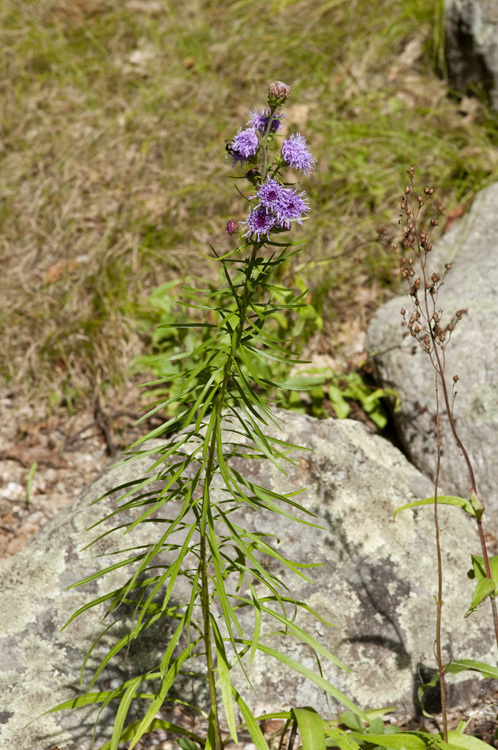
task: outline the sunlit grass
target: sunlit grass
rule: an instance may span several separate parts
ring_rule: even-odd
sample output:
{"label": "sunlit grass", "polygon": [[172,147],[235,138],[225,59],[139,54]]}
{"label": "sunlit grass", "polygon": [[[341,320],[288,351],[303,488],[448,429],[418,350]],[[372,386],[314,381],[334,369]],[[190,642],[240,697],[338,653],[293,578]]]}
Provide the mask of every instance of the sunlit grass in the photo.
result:
{"label": "sunlit grass", "polygon": [[196,0],[93,0],[4,2],[0,8],[1,163],[0,214],[3,229],[0,367],[6,380],[28,382],[43,398],[67,385],[85,400],[98,383],[123,381],[130,361],[145,345],[134,324],[138,309],[154,286],[182,274],[211,274],[209,262],[198,255],[210,246],[229,247],[223,229],[227,218],[243,218],[243,202],[235,201],[223,145],[248,118],[248,108],[264,104],[266,82],[276,78],[291,84],[300,103],[287,109],[286,129],[302,129],[319,163],[307,186],[315,212],[302,231],[310,237],[298,270],[323,308],[329,350],[337,348],[341,333],[360,315],[362,327],[371,311],[359,292],[371,285],[378,301],[393,285],[391,252],[376,242],[377,229],[397,223],[397,199],[409,164],[415,163],[422,183],[436,184],[449,209],[465,202],[483,186],[498,178],[497,118],[477,101],[452,99],[434,69],[442,69],[440,0],[333,0],[315,3],[310,0],[243,0],[225,4]]}

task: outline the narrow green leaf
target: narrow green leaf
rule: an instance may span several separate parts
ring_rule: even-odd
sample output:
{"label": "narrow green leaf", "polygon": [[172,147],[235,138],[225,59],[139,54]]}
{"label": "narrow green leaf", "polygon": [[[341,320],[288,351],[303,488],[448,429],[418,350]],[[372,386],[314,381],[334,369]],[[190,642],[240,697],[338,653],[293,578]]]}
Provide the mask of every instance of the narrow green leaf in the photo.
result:
{"label": "narrow green leaf", "polygon": [[330,726],[326,726],[326,735],[331,738],[326,740],[326,747],[338,747],[342,750],[357,750],[360,746],[353,738],[350,734],[343,731],[335,727]]}
{"label": "narrow green leaf", "polygon": [[128,687],[120,703],[114,723],[110,746],[110,750],[118,750],[118,746],[120,741],[124,723],[132,701],[142,681],[142,677],[138,677],[132,681],[132,682]]}
{"label": "narrow green leaf", "polygon": [[482,662],[469,659],[465,660],[460,659],[453,661],[444,668],[445,673],[453,673],[455,674],[466,670],[479,672],[484,678],[498,679],[498,668],[494,666]]}
{"label": "narrow green leaf", "polygon": [[325,750],[326,746],[325,737],[322,720],[314,708],[306,707],[296,708],[291,710],[291,715],[297,722],[302,744],[302,750]]}
{"label": "narrow green leaf", "polygon": [[262,611],[276,619],[280,622],[289,630],[303,642],[310,646],[313,650],[326,658],[340,668],[347,672],[351,671],[336,657],[318,641],[306,631],[298,626],[290,620],[271,609],[267,607],[261,606]]}
{"label": "narrow green leaf", "polygon": [[[444,504],[456,506],[461,508],[472,517],[477,516],[470,500],[455,496],[438,496],[438,504]],[[419,506],[434,504],[434,497],[433,497],[405,504],[396,510],[393,517],[395,517],[400,512],[407,509]]]}
{"label": "narrow green leaf", "polygon": [[173,663],[163,679],[162,683],[157,695],[151,704],[146,714],[139,723],[128,750],[133,750],[145,732],[149,731],[150,726],[156,714],[162,706],[167,695],[182,665],[190,655],[201,638],[199,638],[183,650]]}
{"label": "narrow green leaf", "polygon": [[[149,730],[151,732],[157,729],[160,729],[191,738],[197,742],[196,750],[202,745],[204,741],[201,737],[179,725],[173,723],[166,720],[159,719],[155,719],[150,723]],[[136,720],[127,726],[121,734],[121,742],[125,742],[134,739],[135,731],[140,724],[140,720]],[[111,746],[111,740],[100,747],[99,750],[110,750]]]}
{"label": "narrow green leaf", "polygon": [[217,626],[213,621],[213,629],[216,649],[218,674],[226,720],[231,737],[234,742],[238,742],[234,709],[232,698],[232,687],[230,677],[230,671],[222,638]]}
{"label": "narrow green leaf", "polygon": [[257,750],[270,750],[270,749],[256,720],[252,713],[238,692],[233,688],[232,690],[236,703],[239,708],[252,740]]}
{"label": "narrow green leaf", "polygon": [[[332,695],[339,702],[360,716],[363,720],[367,721],[367,716],[349,699],[329,682],[312,670],[293,659],[287,655],[260,643],[257,649],[279,660],[286,666],[304,676],[326,692]],[[240,642],[250,646],[252,645],[251,641],[241,639]]]}
{"label": "narrow green leaf", "polygon": [[255,622],[251,651],[250,656],[249,663],[251,665],[256,655],[257,647],[259,643],[261,628],[261,608],[258,596],[250,581],[248,584],[251,592]]}

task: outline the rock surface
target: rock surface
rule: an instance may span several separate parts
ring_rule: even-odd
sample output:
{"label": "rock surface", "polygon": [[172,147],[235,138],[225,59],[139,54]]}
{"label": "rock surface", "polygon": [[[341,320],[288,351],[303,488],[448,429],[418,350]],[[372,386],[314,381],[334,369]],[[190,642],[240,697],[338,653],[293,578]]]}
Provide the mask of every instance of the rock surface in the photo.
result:
{"label": "rock surface", "polygon": [[489,93],[492,108],[498,111],[498,6],[495,0],[445,0],[445,46],[450,86],[458,90],[465,90],[469,84],[481,82]]}
{"label": "rock surface", "polygon": [[[276,523],[264,513],[239,512],[239,520],[251,529],[277,532],[284,555],[296,560],[324,564],[313,570],[314,586],[283,573],[296,594],[336,625],[329,629],[306,614],[297,621],[354,670],[350,675],[323,661],[325,677],[362,707],[396,705],[404,715],[414,715],[418,665],[433,666],[436,579],[432,513],[428,508],[404,512],[393,522],[393,511],[402,504],[431,493],[431,485],[390,442],[370,434],[359,422],[317,419],[281,412],[285,422],[279,436],[313,450],[299,453],[299,466],[290,468],[288,477],[256,461],[244,460],[243,473],[278,492],[308,486],[302,503],[316,514],[323,531],[281,520]],[[106,577],[67,592],[66,586],[115,561],[120,538],[112,533],[93,548],[80,551],[93,535],[84,530],[114,507],[112,497],[93,507],[91,503],[116,485],[142,475],[152,461],[146,458],[110,469],[77,500],[46,525],[21,552],[0,563],[3,592],[0,619],[0,746],[26,750],[47,750],[53,743],[66,750],[90,750],[94,713],[90,709],[50,714],[25,727],[26,722],[55,704],[78,694],[78,672],[86,649],[102,629],[103,608],[89,610],[60,633],[61,626],[78,607],[124,582],[124,570],[116,569],[111,584]],[[445,575],[444,639],[446,656],[496,661],[488,609],[486,605],[468,620],[462,619],[472,597],[472,582],[466,578],[470,553],[476,551],[477,541],[471,521],[456,509],[441,508]],[[292,674],[279,662],[270,664],[257,657],[250,672],[259,706],[312,705],[328,715],[327,705],[321,692],[299,675]],[[133,644],[126,660],[120,655],[104,674],[97,687],[104,690],[136,672],[156,665],[165,636],[163,624],[140,648]],[[454,681],[451,700],[468,707],[470,699],[489,686],[489,682],[469,681],[463,673]],[[285,651],[316,671],[310,649],[288,638]],[[128,547],[155,539],[153,524],[137,528]],[[98,737],[100,742],[109,738],[109,709]],[[240,687],[254,706],[254,694],[237,678]],[[281,575],[279,562],[269,568]],[[96,652],[101,659],[105,654],[104,644]]]}
{"label": "rock surface", "polygon": [[[489,510],[486,519],[487,529],[498,537],[498,463],[496,459],[498,448],[498,257],[496,250],[498,243],[498,183],[478,194],[470,211],[456,223],[435,247],[428,261],[430,271],[441,271],[447,261],[453,265],[439,294],[438,305],[444,312],[443,323],[450,320],[458,309],[465,311],[446,349],[446,375],[451,388],[453,375],[459,376],[454,412],[459,433],[473,464],[479,495]],[[401,322],[400,309],[413,310],[409,296],[392,299],[376,312],[367,335],[367,349],[374,361],[378,382],[395,389],[401,396],[401,409],[394,416],[399,435],[409,459],[427,476],[434,477],[436,460],[434,438],[435,420],[434,372],[428,357],[407,333]],[[441,481],[448,491],[468,497],[470,487],[466,465],[451,435],[447,421],[443,419],[443,431]]]}

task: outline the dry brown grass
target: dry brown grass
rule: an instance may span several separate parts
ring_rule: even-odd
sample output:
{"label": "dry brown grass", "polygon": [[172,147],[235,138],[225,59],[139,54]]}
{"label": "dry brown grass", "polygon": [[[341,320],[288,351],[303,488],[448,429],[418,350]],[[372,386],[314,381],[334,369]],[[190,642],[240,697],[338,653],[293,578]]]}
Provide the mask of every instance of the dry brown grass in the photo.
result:
{"label": "dry brown grass", "polygon": [[295,94],[286,122],[306,132],[320,166],[307,185],[314,205],[312,236],[298,266],[287,273],[300,273],[311,287],[316,305],[325,309],[329,349],[337,349],[361,311],[359,329],[394,279],[388,252],[375,244],[377,224],[386,225],[395,217],[395,200],[406,166],[416,159],[424,176],[443,184],[450,205],[457,205],[497,174],[496,121],[479,102],[451,100],[432,68],[433,0],[384,1],[380,5],[364,0],[313,3],[309,0],[239,0],[228,5],[209,0],[38,0],[5,0],[0,10],[0,117],[1,323],[0,373],[7,383],[25,387],[47,404],[89,401],[98,389],[126,382],[128,364],[145,346],[135,321],[151,288],[167,279],[193,273],[210,274],[209,262],[199,257],[210,245],[227,247],[222,227],[229,216],[237,217],[242,208],[224,162],[224,143],[247,118],[248,109],[263,103],[265,82],[274,77],[291,83]]}

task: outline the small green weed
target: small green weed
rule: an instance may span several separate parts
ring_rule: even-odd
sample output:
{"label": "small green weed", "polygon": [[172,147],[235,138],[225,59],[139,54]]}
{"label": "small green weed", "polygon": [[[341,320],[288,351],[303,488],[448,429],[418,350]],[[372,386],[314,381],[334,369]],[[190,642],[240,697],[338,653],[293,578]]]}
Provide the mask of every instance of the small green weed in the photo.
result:
{"label": "small green weed", "polygon": [[[164,283],[149,296],[147,307],[138,323],[140,332],[150,335],[152,353],[136,358],[131,368],[134,373],[150,373],[162,379],[154,394],[168,399],[180,394],[183,386],[181,375],[200,362],[202,355],[198,348],[208,340],[215,310],[224,308],[235,311],[236,303],[228,292],[213,283],[207,283],[207,290],[213,302],[213,309],[206,309],[196,304],[186,307],[185,300],[186,293],[194,299],[199,290],[192,278],[186,280],[186,288],[180,278]],[[249,361],[261,380],[257,391],[281,408],[303,413],[307,412],[318,418],[330,416],[332,411],[339,419],[348,418],[351,410],[350,402],[355,401],[380,430],[385,428],[389,419],[384,401],[387,396],[396,397],[394,390],[371,387],[358,371],[340,375],[329,367],[304,367],[295,373],[292,366],[285,358],[268,360],[253,355]],[[309,341],[314,333],[323,329],[323,319],[317,303],[308,294],[302,277],[296,274],[293,286],[301,291],[303,298],[299,306],[285,308],[291,301],[291,292],[283,287],[274,289],[274,301],[284,308],[273,316],[271,332],[278,344],[290,343],[293,352],[299,354],[303,344]],[[179,404],[173,401],[167,410],[170,417],[176,414]],[[242,367],[244,374],[249,376],[248,367]],[[270,381],[282,383],[277,389]],[[185,327],[187,320],[192,325]],[[183,301],[178,298],[181,292]]]}

